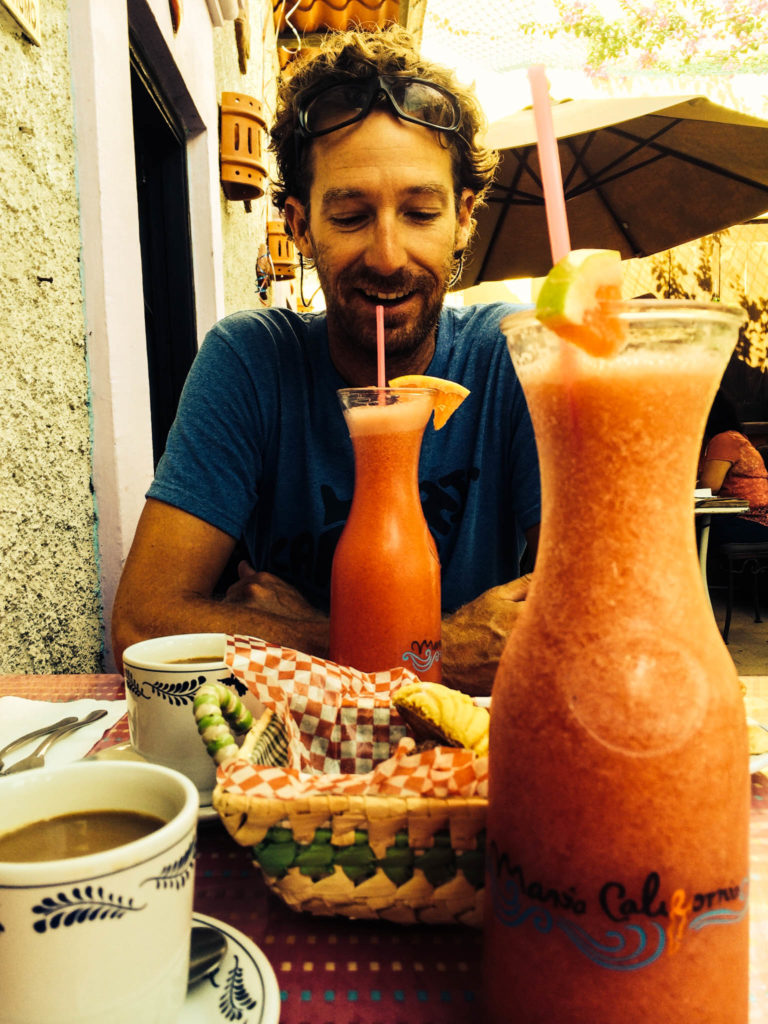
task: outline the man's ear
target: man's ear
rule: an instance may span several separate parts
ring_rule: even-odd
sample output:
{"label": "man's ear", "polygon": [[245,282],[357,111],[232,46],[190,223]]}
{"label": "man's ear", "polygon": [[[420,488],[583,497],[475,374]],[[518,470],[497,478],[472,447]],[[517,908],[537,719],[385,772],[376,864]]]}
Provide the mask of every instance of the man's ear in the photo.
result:
{"label": "man's ear", "polygon": [[465,249],[469,241],[473,231],[475,222],[472,217],[472,213],[475,203],[475,193],[468,189],[464,189],[461,194],[458,204],[456,238],[455,249]]}
{"label": "man's ear", "polygon": [[313,249],[309,233],[309,224],[308,215],[304,204],[294,197],[288,195],[284,204],[284,216],[288,227],[297,248],[304,258],[309,259],[313,258]]}

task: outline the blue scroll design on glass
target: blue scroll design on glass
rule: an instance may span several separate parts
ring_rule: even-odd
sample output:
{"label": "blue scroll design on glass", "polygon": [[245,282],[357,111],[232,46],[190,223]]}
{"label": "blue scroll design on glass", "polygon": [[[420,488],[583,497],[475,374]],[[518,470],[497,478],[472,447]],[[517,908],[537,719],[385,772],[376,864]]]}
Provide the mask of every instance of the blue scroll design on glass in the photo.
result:
{"label": "blue scroll design on glass", "polygon": [[[252,997],[245,985],[242,968],[237,955],[234,955],[234,966],[228,971],[218,1003],[221,1016],[226,1020],[235,1021],[244,1019],[245,1013],[254,1009],[258,1001]],[[211,978],[211,982],[214,987],[219,987],[215,979],[218,969]]]}
{"label": "blue scroll design on glass", "polygon": [[153,695],[161,698],[176,706],[191,705],[200,686],[206,681],[206,677],[202,675],[192,679],[187,679],[176,682],[150,681],[137,682],[127,665],[125,671],[126,688],[138,699],[150,699]]}
{"label": "blue scroll design on glass", "polygon": [[563,919],[558,919],[555,924],[566,935],[579,951],[600,967],[618,971],[628,971],[647,966],[655,961],[663,952],[666,945],[666,935],[663,927],[656,922],[648,922],[643,925],[631,924],[606,932],[604,938],[604,942],[597,941],[587,932],[574,923]]}
{"label": "blue scroll design on glass", "polygon": [[32,913],[40,916],[33,924],[34,931],[42,934],[48,929],[54,929],[99,920],[122,918],[126,913],[142,911],[147,905],[135,906],[133,899],[105,892],[102,886],[95,887],[89,884],[81,888],[76,886],[70,893],[58,892],[55,897],[46,897],[38,904],[32,907]]}
{"label": "blue scroll design on glass", "polygon": [[411,662],[414,670],[418,672],[424,672],[429,670],[433,664],[441,659],[440,643],[435,644],[431,641],[426,640],[422,641],[412,641],[410,650],[403,653],[402,658],[404,662]]}
{"label": "blue scroll design on glass", "polygon": [[743,919],[747,913],[749,902],[748,894],[749,890],[749,878],[744,878],[740,886],[739,893],[743,901],[741,906],[735,909],[721,908],[705,911],[693,917],[688,926],[690,930],[699,931],[709,926],[721,924],[732,924],[737,923]]}
{"label": "blue scroll design on glass", "polygon": [[529,921],[542,934],[548,934],[554,927],[561,931],[573,944],[577,950],[598,966],[613,970],[627,971],[644,967],[655,961],[663,952],[666,942],[665,930],[657,922],[649,922],[645,925],[629,925],[606,932],[602,941],[596,939],[585,930],[560,914],[554,914],[546,907],[531,904],[527,907],[523,906],[522,891],[516,879],[510,878],[502,883],[495,872],[491,871],[492,904],[496,918],[505,926],[518,927]]}
{"label": "blue scroll design on glass", "polygon": [[[630,971],[650,965],[667,950],[672,954],[679,948],[680,938],[686,927],[686,918],[693,901],[689,901],[682,919],[682,930],[678,936],[670,919],[669,933],[664,924],[651,920],[616,925],[597,938],[569,917],[530,900],[519,876],[520,868],[516,866],[511,875],[503,880],[500,876],[502,867],[491,862],[489,874],[493,911],[496,918],[506,927],[519,927],[529,920],[541,934],[548,934],[553,928],[559,930],[579,952],[599,967],[616,971]],[[698,913],[687,921],[687,929],[695,932],[714,925],[736,924],[744,919],[748,909],[749,881],[746,877],[738,888],[708,894],[709,905],[716,898],[732,900],[738,895],[739,903],[736,907],[719,906]],[[558,906],[569,905],[558,901],[569,896],[552,890],[552,897]],[[705,897],[698,895],[695,902],[703,901]],[[678,894],[685,900],[685,894],[681,889]],[[663,911],[665,918],[674,916]]]}
{"label": "blue scroll design on glass", "polygon": [[522,925],[526,920],[530,920],[536,930],[543,934],[549,933],[553,925],[553,915],[544,907],[533,905],[523,908],[520,887],[514,879],[510,879],[503,883],[491,872],[492,896],[492,903],[496,918],[507,927],[516,927]]}

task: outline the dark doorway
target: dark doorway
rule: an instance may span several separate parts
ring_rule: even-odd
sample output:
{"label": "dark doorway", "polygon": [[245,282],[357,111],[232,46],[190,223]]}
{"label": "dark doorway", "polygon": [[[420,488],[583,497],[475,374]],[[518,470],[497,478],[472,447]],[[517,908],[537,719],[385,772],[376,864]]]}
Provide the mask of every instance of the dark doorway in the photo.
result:
{"label": "dark doorway", "polygon": [[136,52],[131,52],[131,77],[134,139],[145,319],[149,377],[153,452],[155,467],[162,455],[184,382],[197,350],[185,139],[183,130]]}

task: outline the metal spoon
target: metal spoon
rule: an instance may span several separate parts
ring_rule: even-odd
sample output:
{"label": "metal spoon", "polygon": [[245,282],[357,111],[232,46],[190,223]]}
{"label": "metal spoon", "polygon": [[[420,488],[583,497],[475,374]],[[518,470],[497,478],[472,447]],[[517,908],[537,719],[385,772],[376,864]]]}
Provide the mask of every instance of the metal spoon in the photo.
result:
{"label": "metal spoon", "polygon": [[48,735],[69,724],[74,724],[78,719],[74,716],[68,716],[53,724],[36,729],[17,738],[10,742],[0,749],[0,771],[3,767],[3,756],[20,746],[37,738]]}
{"label": "metal spoon", "polygon": [[190,963],[188,981],[188,988],[204,979],[215,970],[225,955],[227,948],[227,941],[224,935],[212,928],[205,926],[196,926],[191,929],[190,950]]}
{"label": "metal spoon", "polygon": [[83,718],[61,728],[46,737],[43,741],[31,754],[12,765],[0,773],[3,776],[38,767],[43,767],[45,763],[44,756],[52,744],[61,738],[78,729],[94,722],[104,717],[108,712],[104,709],[98,709]]}

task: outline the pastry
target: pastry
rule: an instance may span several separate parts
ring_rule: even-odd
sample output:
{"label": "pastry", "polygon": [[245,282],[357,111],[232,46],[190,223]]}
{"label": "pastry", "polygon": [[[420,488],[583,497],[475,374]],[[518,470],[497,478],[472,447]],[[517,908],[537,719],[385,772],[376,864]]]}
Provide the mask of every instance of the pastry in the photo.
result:
{"label": "pastry", "polygon": [[440,743],[469,749],[479,756],[488,755],[489,710],[477,706],[468,695],[440,684],[428,682],[415,682],[402,685],[393,695],[393,703],[417,740],[434,740]]}
{"label": "pastry", "polygon": [[745,696],[750,755],[768,753],[768,731],[762,723],[768,722],[768,701],[764,698],[757,698]]}

